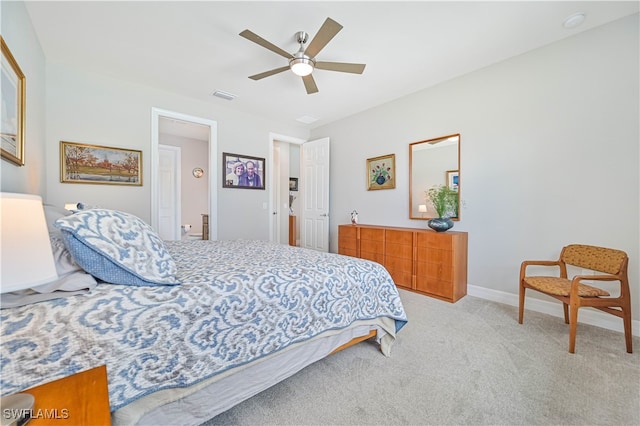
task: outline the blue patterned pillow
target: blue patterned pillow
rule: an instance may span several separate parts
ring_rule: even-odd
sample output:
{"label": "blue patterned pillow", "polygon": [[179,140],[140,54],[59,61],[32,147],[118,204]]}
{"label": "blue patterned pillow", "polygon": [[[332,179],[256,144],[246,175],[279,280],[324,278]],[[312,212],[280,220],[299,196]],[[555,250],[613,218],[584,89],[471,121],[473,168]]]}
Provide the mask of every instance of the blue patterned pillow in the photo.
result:
{"label": "blue patterned pillow", "polygon": [[173,259],[167,250],[161,238],[144,222],[135,216],[123,212],[105,209],[91,209],[58,219],[54,225],[62,231],[65,243],[76,263],[92,275],[108,283],[139,286],[148,285],[170,285],[179,284],[175,276],[177,269]]}

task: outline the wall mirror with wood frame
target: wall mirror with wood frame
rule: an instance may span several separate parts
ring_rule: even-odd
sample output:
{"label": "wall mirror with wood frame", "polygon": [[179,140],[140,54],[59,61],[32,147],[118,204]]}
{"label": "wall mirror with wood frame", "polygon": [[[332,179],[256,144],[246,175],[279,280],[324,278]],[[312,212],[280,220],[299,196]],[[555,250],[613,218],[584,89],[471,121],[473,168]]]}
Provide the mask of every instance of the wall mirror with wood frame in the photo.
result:
{"label": "wall mirror with wood frame", "polygon": [[451,216],[451,220],[460,220],[460,133],[446,136],[420,141],[409,144],[409,165],[410,177],[409,184],[410,188],[409,205],[410,219],[426,220],[439,217],[433,206],[426,198],[426,191],[435,186],[444,185],[457,192],[457,209]]}

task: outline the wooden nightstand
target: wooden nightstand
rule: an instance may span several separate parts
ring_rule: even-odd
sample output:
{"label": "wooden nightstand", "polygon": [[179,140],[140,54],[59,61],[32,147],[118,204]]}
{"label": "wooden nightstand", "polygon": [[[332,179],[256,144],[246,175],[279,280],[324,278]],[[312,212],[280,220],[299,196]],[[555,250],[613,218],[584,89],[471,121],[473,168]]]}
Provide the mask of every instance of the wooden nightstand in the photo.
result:
{"label": "wooden nightstand", "polygon": [[30,426],[57,425],[69,424],[74,425],[89,425],[94,426],[111,425],[106,366],[101,366],[88,370],[23,391],[34,396],[35,402],[33,413],[34,418],[27,424]]}

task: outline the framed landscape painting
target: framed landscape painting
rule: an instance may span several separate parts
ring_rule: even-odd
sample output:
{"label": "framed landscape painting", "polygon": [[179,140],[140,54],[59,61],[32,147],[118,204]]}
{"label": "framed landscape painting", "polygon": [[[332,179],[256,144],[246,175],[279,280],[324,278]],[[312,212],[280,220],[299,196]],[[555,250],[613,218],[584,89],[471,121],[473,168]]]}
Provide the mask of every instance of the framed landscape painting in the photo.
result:
{"label": "framed landscape painting", "polygon": [[61,141],[60,146],[61,182],[68,183],[107,184],[115,185],[142,186],[142,151]]}
{"label": "framed landscape painting", "polygon": [[16,165],[20,166],[24,165],[25,121],[25,77],[1,35],[0,37],[1,51],[1,71],[0,78],[2,113],[0,125],[0,134],[1,138],[0,151],[2,158]]}

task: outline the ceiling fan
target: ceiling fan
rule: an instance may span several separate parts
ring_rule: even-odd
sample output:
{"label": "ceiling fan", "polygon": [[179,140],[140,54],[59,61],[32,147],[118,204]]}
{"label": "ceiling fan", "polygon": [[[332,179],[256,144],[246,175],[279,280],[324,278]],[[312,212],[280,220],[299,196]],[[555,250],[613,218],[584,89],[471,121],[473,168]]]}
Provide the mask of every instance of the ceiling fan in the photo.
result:
{"label": "ceiling fan", "polygon": [[239,35],[288,59],[290,65],[281,67],[248,77],[256,81],[285,71],[290,69],[294,74],[301,76],[308,94],[317,93],[318,89],[312,74],[314,69],[318,69],[358,74],[362,74],[366,64],[316,61],[316,56],[333,38],[343,27],[331,18],[327,18],[318,32],[307,46],[308,34],[302,31],[296,33],[295,37],[300,46],[299,50],[293,54],[289,53],[247,29],[242,31]]}

